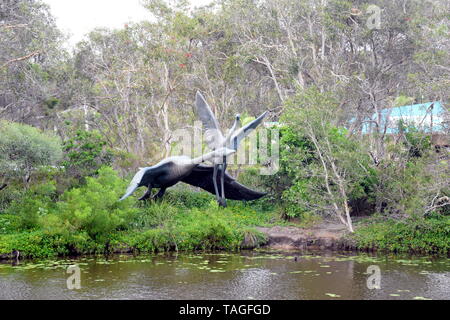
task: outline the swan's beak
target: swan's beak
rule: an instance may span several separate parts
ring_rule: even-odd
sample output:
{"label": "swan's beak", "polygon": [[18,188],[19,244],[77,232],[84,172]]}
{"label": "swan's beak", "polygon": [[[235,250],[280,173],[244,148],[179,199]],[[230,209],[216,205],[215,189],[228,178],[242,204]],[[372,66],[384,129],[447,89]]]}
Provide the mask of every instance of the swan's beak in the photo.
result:
{"label": "swan's beak", "polygon": [[137,184],[132,183],[128,188],[124,196],[121,197],[119,201],[123,201],[124,200],[133,194],[135,190],[139,187]]}

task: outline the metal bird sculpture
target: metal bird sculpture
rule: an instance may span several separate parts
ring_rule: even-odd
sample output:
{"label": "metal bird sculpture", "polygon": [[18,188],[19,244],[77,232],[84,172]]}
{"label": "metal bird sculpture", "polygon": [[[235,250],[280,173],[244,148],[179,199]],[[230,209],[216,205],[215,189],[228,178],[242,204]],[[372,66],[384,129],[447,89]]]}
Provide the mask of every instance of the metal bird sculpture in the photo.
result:
{"label": "metal bird sculpture", "polygon": [[[259,199],[268,194],[252,190],[239,183],[232,177],[227,173],[225,171],[224,178],[224,182],[225,192],[224,197],[231,200],[250,201]],[[200,188],[210,193],[215,194],[215,190],[213,182],[213,167],[209,166],[200,165],[195,167],[190,174],[182,179],[181,181]]]}
{"label": "metal bird sculpture", "polygon": [[142,168],[135,174],[124,196],[119,200],[121,201],[133,194],[136,189],[142,186],[148,187],[147,192],[138,200],[147,200],[151,195],[152,188],[160,188],[159,192],[155,195],[155,199],[160,198],[163,196],[167,188],[174,185],[190,174],[195,167],[206,161],[214,161],[215,158],[220,158],[228,156],[236,151],[226,148],[222,148],[213,151],[205,155],[192,159],[186,156],[175,156],[164,159],[154,166]]}
{"label": "metal bird sculpture", "polygon": [[[210,149],[215,150],[225,147],[236,151],[241,141],[251,133],[260,124],[267,114],[269,112],[265,112],[256,119],[243,127],[238,129],[240,122],[240,116],[236,115],[236,120],[226,136],[223,135],[221,131],[217,120],[205,99],[200,92],[197,91],[195,104],[198,115],[203,124],[205,140]],[[212,180],[217,201],[221,206],[226,207],[226,200],[225,181],[226,183],[225,173],[227,165],[227,156],[223,156],[222,158],[215,158],[213,164],[214,164]],[[217,179],[217,174],[220,169],[220,177],[221,193],[219,193]]]}
{"label": "metal bird sculpture", "polygon": [[[194,186],[199,187],[208,192],[214,193],[213,176],[213,167],[200,165],[205,161],[219,157],[228,156],[236,151],[234,150],[225,148],[221,148],[198,158],[192,159],[186,156],[170,157],[153,166],[140,169],[133,178],[125,194],[120,200],[121,201],[125,199],[135,192],[137,188],[144,186],[148,188],[145,194],[138,200],[145,200],[151,197],[152,188],[160,188],[159,192],[152,199],[162,198],[165,193],[166,189],[181,181]],[[254,191],[240,184],[227,174],[224,175],[225,180],[224,184],[226,188],[225,198],[235,200],[255,200],[263,197],[265,193]]]}

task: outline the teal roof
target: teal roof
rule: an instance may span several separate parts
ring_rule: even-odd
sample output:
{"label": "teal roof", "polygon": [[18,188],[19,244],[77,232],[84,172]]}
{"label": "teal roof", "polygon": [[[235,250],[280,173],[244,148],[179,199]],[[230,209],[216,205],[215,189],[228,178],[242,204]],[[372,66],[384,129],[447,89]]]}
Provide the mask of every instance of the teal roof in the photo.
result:
{"label": "teal roof", "polygon": [[[397,107],[384,109],[381,112],[381,122],[384,127],[388,121],[386,133],[398,133],[398,126],[400,121],[407,125],[411,124],[427,132],[439,132],[443,131],[443,115],[447,112],[441,103],[437,101],[420,104],[417,104]],[[362,132],[367,133],[375,129],[375,124],[370,122],[363,125]],[[373,114],[371,118],[373,120],[377,120],[377,115]]]}

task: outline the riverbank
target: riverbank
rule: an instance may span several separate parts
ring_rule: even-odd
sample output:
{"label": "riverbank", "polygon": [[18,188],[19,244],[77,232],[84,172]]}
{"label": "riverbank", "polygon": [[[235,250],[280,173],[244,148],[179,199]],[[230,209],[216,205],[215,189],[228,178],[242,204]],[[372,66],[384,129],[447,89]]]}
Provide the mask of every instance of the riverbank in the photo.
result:
{"label": "riverbank", "polygon": [[[110,176],[106,181],[89,180],[85,187],[73,190],[63,196],[58,203],[42,200],[42,196],[37,199],[30,198],[10,207],[7,212],[0,214],[0,258],[12,258],[12,252],[19,251],[22,258],[46,258],[60,256],[72,256],[90,254],[119,253],[142,253],[172,251],[221,250],[233,251],[261,246],[266,240],[265,235],[256,230],[254,226],[268,226],[282,222],[275,211],[265,207],[260,203],[249,204],[230,201],[228,208],[219,208],[213,197],[206,193],[180,189],[169,190],[163,202],[140,203],[133,197],[119,203],[116,200],[126,187],[118,185],[114,186],[115,178]],[[113,184],[114,191],[103,188]]]}
{"label": "riverbank", "polygon": [[110,168],[101,169],[97,178],[88,178],[86,184],[66,191],[61,196],[55,196],[54,185],[43,185],[10,205],[0,216],[0,258],[10,258],[14,256],[13,252],[19,252],[22,258],[45,258],[61,256],[130,252],[135,253],[146,253],[170,251],[196,251],[221,250],[234,251],[257,248],[262,246],[301,249],[381,250],[395,252],[410,252],[448,254],[450,249],[450,217],[443,215],[425,217],[412,217],[394,220],[386,217],[373,217],[355,221],[355,234],[348,234],[340,224],[310,217],[300,218],[290,222],[282,219],[279,208],[265,199],[248,203],[229,201],[227,208],[219,208],[213,196],[204,192],[194,192],[190,189],[174,188],[168,192],[162,202],[142,203],[131,197],[121,202],[117,201],[126,188],[126,183]]}
{"label": "riverbank", "polygon": [[349,239],[346,238],[347,232],[346,228],[341,224],[330,221],[322,221],[309,227],[283,226],[259,227],[255,228],[260,232],[264,234],[267,240],[264,244],[265,247],[282,250],[356,250],[355,243]]}
{"label": "riverbank", "polygon": [[331,221],[324,221],[309,227],[300,228],[293,226],[258,227],[257,230],[263,233],[268,241],[264,245],[275,249],[288,250],[294,249],[299,250],[313,249],[318,250],[376,251],[397,253],[430,254],[450,255],[450,216],[435,216],[426,218],[420,217],[407,217],[401,220],[388,219],[390,217],[374,216],[355,220],[355,233],[351,234],[341,224]]}
{"label": "riverbank", "polygon": [[[153,219],[159,219],[160,225],[138,230],[120,231],[110,235],[110,239],[104,243],[94,239],[83,238],[82,234],[69,236],[61,234],[52,234],[42,230],[38,230],[0,235],[0,260],[13,259],[19,250],[21,258],[47,258],[61,256],[77,256],[89,254],[119,253],[131,253],[136,254],[175,251],[186,252],[216,250],[223,250],[233,252],[244,249],[267,248],[281,250],[299,250],[370,251],[402,253],[449,255],[450,251],[450,223],[448,217],[433,218],[425,220],[409,219],[400,222],[382,219],[376,217],[361,219],[356,223],[356,233],[350,234],[338,222],[322,221],[312,225],[304,226],[279,221],[273,213],[256,211],[244,206],[232,206],[226,209],[208,207],[200,209],[185,209],[174,212],[168,204],[154,204],[152,212]],[[166,218],[157,217],[164,212]]]}

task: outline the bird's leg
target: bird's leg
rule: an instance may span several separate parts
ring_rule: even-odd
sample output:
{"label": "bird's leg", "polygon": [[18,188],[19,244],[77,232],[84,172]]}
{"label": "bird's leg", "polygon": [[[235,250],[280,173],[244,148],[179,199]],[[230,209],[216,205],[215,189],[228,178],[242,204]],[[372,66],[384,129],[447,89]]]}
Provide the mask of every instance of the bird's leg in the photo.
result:
{"label": "bird's leg", "polygon": [[225,189],[224,188],[224,178],[226,167],[226,158],[224,155],[223,160],[223,162],[221,166],[221,201],[220,203],[222,207],[226,207]]}
{"label": "bird's leg", "polygon": [[148,188],[144,195],[140,198],[139,199],[140,201],[145,200],[146,200],[151,197],[152,190],[152,186],[151,183],[148,187]]}
{"label": "bird's leg", "polygon": [[217,175],[218,165],[214,165],[213,176],[213,182],[216,198],[217,201],[220,205],[220,197],[218,188],[217,183]]}
{"label": "bird's leg", "polygon": [[161,188],[157,194],[153,196],[152,200],[153,198],[153,200],[157,200],[163,197],[165,193],[166,189],[167,188]]}

